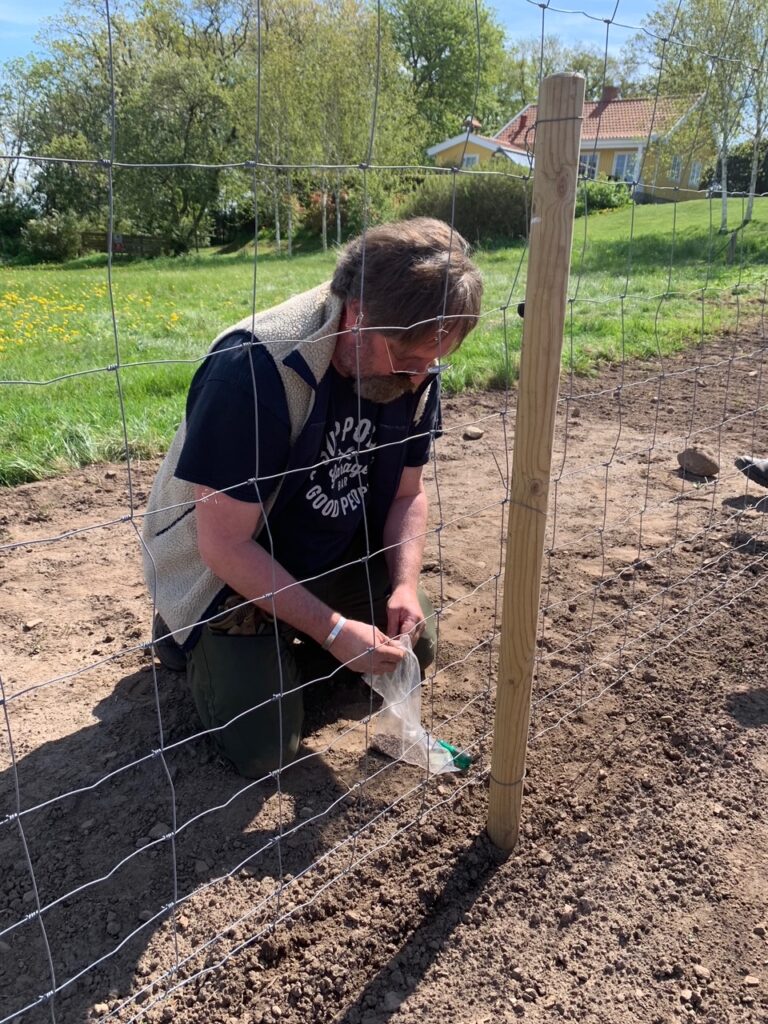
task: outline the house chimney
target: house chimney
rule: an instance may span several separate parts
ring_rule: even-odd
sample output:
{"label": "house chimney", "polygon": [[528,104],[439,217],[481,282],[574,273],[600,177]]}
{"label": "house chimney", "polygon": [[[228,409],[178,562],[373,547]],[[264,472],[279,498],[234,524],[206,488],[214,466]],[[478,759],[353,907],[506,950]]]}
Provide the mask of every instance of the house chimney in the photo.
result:
{"label": "house chimney", "polygon": [[619,87],[615,86],[604,85],[600,101],[602,103],[609,103],[621,98]]}

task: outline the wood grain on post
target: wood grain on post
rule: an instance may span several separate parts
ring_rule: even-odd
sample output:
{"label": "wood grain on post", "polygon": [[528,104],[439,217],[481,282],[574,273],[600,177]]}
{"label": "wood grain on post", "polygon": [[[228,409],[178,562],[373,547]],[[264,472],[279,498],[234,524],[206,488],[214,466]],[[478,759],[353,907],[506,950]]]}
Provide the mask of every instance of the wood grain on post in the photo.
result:
{"label": "wood grain on post", "polygon": [[488,834],[495,845],[508,852],[517,843],[529,723],[543,553],[571,251],[585,80],[578,74],[558,74],[541,82],[534,143],[534,176],[527,279],[508,528],[499,671],[489,798]]}

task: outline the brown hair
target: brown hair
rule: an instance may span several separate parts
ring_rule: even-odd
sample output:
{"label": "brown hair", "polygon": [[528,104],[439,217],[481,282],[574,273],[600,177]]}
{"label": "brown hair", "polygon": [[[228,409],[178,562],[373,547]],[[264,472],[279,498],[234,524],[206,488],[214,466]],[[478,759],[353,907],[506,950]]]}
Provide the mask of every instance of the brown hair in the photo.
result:
{"label": "brown hair", "polygon": [[392,328],[392,333],[401,340],[417,342],[434,335],[436,322],[454,334],[459,343],[475,326],[479,314],[483,288],[481,275],[469,257],[470,247],[463,237],[443,221],[424,216],[372,227],[346,245],[341,252],[331,284],[332,292],[346,300],[361,300],[369,327]]}

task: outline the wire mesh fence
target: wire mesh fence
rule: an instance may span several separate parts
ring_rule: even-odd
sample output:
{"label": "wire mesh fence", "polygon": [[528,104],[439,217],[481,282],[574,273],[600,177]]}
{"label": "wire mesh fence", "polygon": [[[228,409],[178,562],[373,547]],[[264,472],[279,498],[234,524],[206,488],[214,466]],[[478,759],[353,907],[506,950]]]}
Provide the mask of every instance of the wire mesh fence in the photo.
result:
{"label": "wire mesh fence", "polygon": [[[0,681],[3,712],[1,850],[6,865],[0,939],[5,980],[0,1024],[13,1020],[170,1019],[193,1003],[201,984],[257,949],[261,964],[279,962],[286,935],[296,920],[324,920],[323,899],[332,886],[354,890],[354,876],[371,865],[385,873],[403,835],[478,799],[488,779],[515,403],[514,388],[442,399],[444,423],[434,434],[424,475],[432,509],[421,576],[433,604],[438,655],[425,680],[422,715],[426,729],[473,759],[461,773],[441,775],[378,751],[373,738],[381,708],[371,689],[335,668],[265,696],[255,710],[281,704],[301,690],[309,725],[296,759],[248,780],[220,759],[211,741],[228,723],[201,729],[188,691],[153,657],[153,612],[140,576],[146,503],[157,464],[132,458],[128,427],[130,375],[146,369],[157,375],[205,357],[123,360],[114,274],[114,135],[119,103],[112,92],[112,156],[94,165],[104,177],[111,207],[106,292],[112,334],[89,364],[38,378],[1,380],[3,397],[21,389],[27,402],[55,402],[57,386],[108,379],[123,443],[120,466],[82,470],[57,484],[28,485],[4,496],[2,557],[10,632]],[[597,102],[582,153],[583,226],[578,224],[565,331],[564,374],[559,397],[529,741],[538,743],[626,685],[654,688],[661,655],[694,641],[705,625],[761,586],[767,551],[760,494],[732,463],[738,455],[761,453],[766,423],[764,372],[766,280],[746,223],[724,236],[716,228],[722,196],[708,191],[705,252],[687,253],[702,243],[683,219],[682,170],[694,164],[705,128],[694,111],[677,166],[654,151],[660,84],[626,179],[607,184],[637,199],[626,210],[626,234],[612,247],[600,235],[600,218],[590,210],[589,179],[606,144],[605,111]],[[501,268],[505,298],[483,311],[477,334],[494,331],[503,366],[516,367],[524,321],[516,314],[526,283],[526,251]],[[376,173],[451,176],[453,214],[472,132],[468,130],[450,167],[380,168],[375,163],[376,103],[367,150],[358,166],[366,228],[367,190]],[[525,129],[524,163],[483,173],[518,180],[527,210],[535,164],[535,117]],[[343,979],[330,977],[316,1004],[299,991],[291,999],[299,1014],[320,1014],[345,998]],[[683,306],[700,309],[699,326],[669,345],[669,327]],[[256,241],[250,311],[269,307]],[[259,191],[275,169],[258,158],[258,127],[255,159],[242,167]],[[640,198],[669,199],[653,229],[646,231]],[[359,471],[362,448],[360,405],[345,463]],[[712,57],[707,89],[729,55],[726,32]],[[540,3],[542,51],[551,22],[564,12]],[[372,604],[369,563],[377,551],[368,544],[352,560],[364,570]],[[606,356],[596,375],[584,375],[584,337],[594,356]],[[323,178],[339,167],[279,167],[285,183],[291,169]],[[618,21],[618,4],[606,24],[605,55]],[[255,979],[250,999],[260,1007],[269,996]],[[253,475],[231,487],[269,483],[256,466]],[[306,476],[342,455],[296,467]],[[28,155],[30,165],[75,159]],[[446,307],[425,313],[442,329]],[[287,587],[273,586],[261,596],[274,602]],[[135,175],[156,165],[118,165]]]}

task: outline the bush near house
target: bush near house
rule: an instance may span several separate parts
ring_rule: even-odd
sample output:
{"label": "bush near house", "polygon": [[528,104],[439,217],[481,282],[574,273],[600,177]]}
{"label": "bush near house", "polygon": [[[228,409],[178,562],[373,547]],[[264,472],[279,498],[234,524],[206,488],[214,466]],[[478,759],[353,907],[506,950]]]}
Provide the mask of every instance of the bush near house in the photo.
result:
{"label": "bush near house", "polygon": [[[526,237],[533,181],[503,173],[490,175],[481,171],[469,171],[456,177],[454,202],[454,174],[428,176],[418,190],[403,206],[400,216],[430,216],[454,223],[461,234],[477,247]],[[604,180],[580,180],[577,189],[576,216],[627,206],[633,201],[629,184]]]}
{"label": "bush near house", "polygon": [[76,215],[69,213],[55,213],[31,220],[21,230],[20,252],[22,257],[32,262],[61,262],[75,258],[82,252],[82,226]]}
{"label": "bush near house", "polygon": [[617,209],[631,204],[632,200],[631,187],[628,183],[611,181],[605,179],[587,180],[578,181],[575,215],[579,217],[602,210]]}
{"label": "bush near house", "polygon": [[[753,141],[747,141],[734,147],[729,151],[727,168],[728,174],[728,189],[730,193],[749,192],[753,154]],[[764,140],[760,146],[758,162],[758,171],[755,190],[757,195],[763,195],[768,192],[768,140]],[[719,182],[721,178],[720,161],[707,169],[704,176],[706,182]]]}
{"label": "bush near house", "polygon": [[451,174],[429,175],[410,199],[406,200],[400,216],[430,216],[455,224],[456,229],[469,241],[477,246],[509,241],[526,236],[532,186],[530,181],[508,175],[469,171],[455,176]]}

